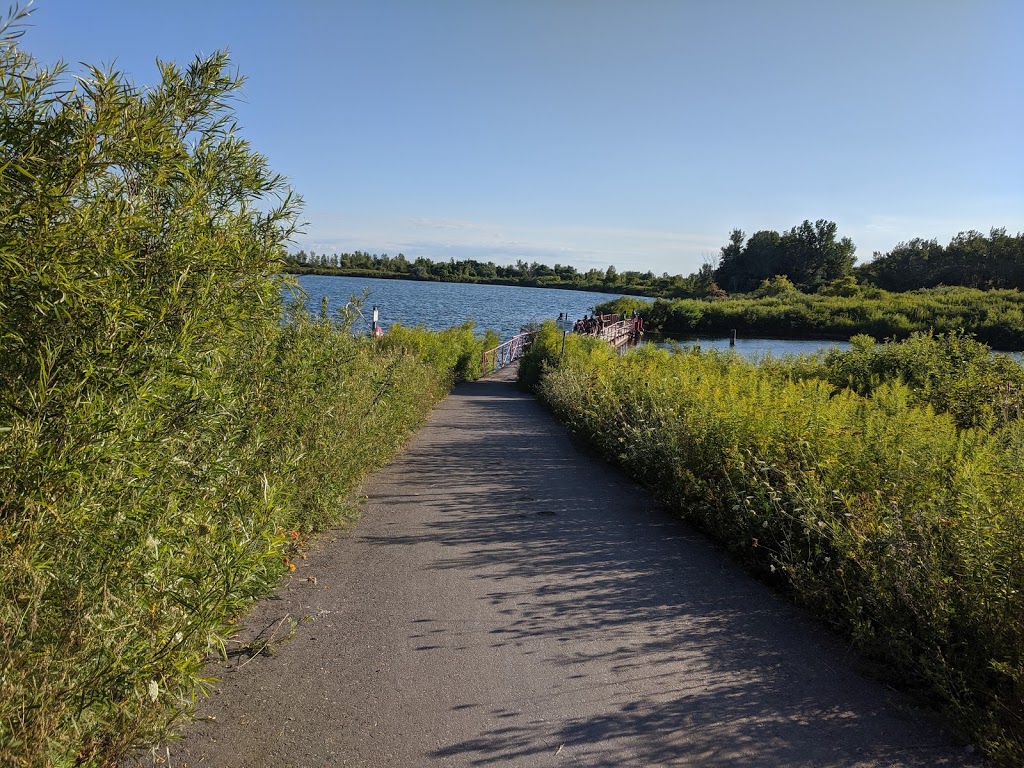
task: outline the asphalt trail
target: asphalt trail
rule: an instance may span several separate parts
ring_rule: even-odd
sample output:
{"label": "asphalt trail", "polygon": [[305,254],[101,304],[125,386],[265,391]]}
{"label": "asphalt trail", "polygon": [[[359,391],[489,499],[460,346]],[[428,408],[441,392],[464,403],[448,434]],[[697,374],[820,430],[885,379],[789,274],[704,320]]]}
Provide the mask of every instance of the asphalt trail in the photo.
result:
{"label": "asphalt trail", "polygon": [[922,768],[979,764],[966,750],[892,691],[862,675],[845,646],[734,566],[701,536],[663,511],[617,470],[575,449],[566,433],[533,398],[516,390],[507,376],[458,387],[399,456],[364,487],[369,500],[354,532],[323,535],[284,586],[249,615],[242,639],[274,636],[274,656],[237,654],[210,669],[221,680],[182,740],[157,753],[168,768],[240,768],[330,766],[655,766],[902,766]]}

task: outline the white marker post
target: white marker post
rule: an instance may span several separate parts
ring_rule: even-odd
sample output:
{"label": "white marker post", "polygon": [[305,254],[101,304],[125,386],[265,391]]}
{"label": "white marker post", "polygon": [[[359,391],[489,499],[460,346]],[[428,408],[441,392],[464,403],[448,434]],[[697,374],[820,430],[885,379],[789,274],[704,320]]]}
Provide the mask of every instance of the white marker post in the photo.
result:
{"label": "white marker post", "polygon": [[563,331],[563,337],[561,355],[564,355],[565,340],[567,332],[572,330],[573,325],[569,317],[568,311],[564,313],[560,314],[557,324],[558,328]]}

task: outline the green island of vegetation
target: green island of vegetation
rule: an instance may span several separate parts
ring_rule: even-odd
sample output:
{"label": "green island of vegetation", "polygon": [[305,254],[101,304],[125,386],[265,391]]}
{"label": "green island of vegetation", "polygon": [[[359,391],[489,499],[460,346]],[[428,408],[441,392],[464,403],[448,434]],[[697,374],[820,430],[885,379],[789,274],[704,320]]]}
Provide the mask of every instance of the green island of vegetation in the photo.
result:
{"label": "green island of vegetation", "polygon": [[598,304],[595,311],[606,313],[629,313],[635,309],[644,319],[646,331],[673,339],[701,336],[728,336],[733,329],[743,336],[753,337],[844,340],[864,334],[880,339],[905,339],[915,333],[947,333],[964,331],[1000,351],[1024,350],[1024,294],[1017,290],[983,290],[959,287],[945,287],[898,293],[857,286],[851,279],[812,295],[798,291],[783,277],[774,277],[753,293],[715,298],[644,301],[626,297]]}
{"label": "green island of vegetation", "polygon": [[[362,478],[392,455],[454,382],[479,376],[481,351],[498,341],[468,325],[437,333],[392,326],[380,340],[352,334],[352,315],[329,316],[282,298],[291,272],[307,268],[286,254],[300,202],[237,133],[230,101],[241,83],[223,53],[187,65],[162,64],[160,84],[140,89],[116,71],[91,68],[73,82],[62,68],[42,69],[17,45],[25,10],[14,9],[0,29],[4,164],[0,168],[0,340],[0,764],[24,767],[110,765],[140,744],[153,744],[190,709],[205,683],[204,659],[230,646],[235,618],[293,567],[307,535],[356,513],[352,498]],[[649,346],[621,357],[594,339],[570,336],[563,355],[553,323],[542,328],[520,373],[555,413],[685,516],[731,547],[742,560],[847,634],[861,651],[887,665],[891,679],[931,696],[992,758],[1013,766],[1024,761],[1024,617],[1022,368],[959,332],[961,327],[1008,348],[1021,319],[1012,269],[967,273],[985,260],[961,256],[960,284],[941,262],[969,246],[1019,260],[1020,236],[966,234],[945,248],[918,240],[853,271],[851,250],[828,222],[806,223],[784,234],[734,235],[720,264],[689,278],[592,271],[577,283],[571,267],[528,277],[538,283],[664,295],[668,300],[642,308],[661,330],[700,330],[715,322],[753,330],[759,306],[799,328],[847,334],[865,326],[813,314],[906,298],[901,326],[867,325],[877,335],[911,335],[899,344],[855,338],[852,352],[754,365],[727,354],[672,353]],[[913,334],[919,323],[942,332],[926,302],[945,295],[962,306],[943,336]]]}

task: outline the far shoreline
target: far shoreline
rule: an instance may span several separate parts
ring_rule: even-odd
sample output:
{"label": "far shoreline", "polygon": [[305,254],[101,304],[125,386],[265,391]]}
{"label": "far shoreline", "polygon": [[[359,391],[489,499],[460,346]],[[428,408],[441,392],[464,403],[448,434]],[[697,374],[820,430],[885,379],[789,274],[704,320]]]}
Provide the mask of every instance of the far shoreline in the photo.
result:
{"label": "far shoreline", "polygon": [[520,280],[505,278],[480,278],[461,280],[443,280],[432,277],[419,277],[405,273],[383,272],[326,267],[312,267],[287,264],[284,269],[285,273],[296,275],[308,275],[393,280],[425,283],[479,285],[493,285],[513,287],[550,289],[555,290],[568,290],[647,299],[652,301],[656,298],[639,292],[626,286],[607,287],[593,284],[560,283],[542,282],[534,279]]}

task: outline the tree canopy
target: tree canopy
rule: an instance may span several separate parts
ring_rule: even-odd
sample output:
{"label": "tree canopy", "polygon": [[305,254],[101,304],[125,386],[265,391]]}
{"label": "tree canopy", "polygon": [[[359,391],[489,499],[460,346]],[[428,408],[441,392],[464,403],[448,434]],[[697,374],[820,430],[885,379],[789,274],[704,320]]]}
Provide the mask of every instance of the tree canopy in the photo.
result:
{"label": "tree canopy", "polygon": [[833,222],[820,219],[813,223],[808,220],[784,233],[768,230],[755,232],[747,241],[742,230],[732,230],[729,244],[722,248],[718,267],[715,271],[715,282],[729,293],[747,293],[757,288],[764,281],[777,275],[786,277],[801,290],[814,291],[851,273],[853,269],[855,246],[848,236],[837,240],[837,225]]}
{"label": "tree canopy", "polygon": [[945,248],[934,239],[917,238],[901,243],[885,254],[875,253],[872,261],[857,268],[856,272],[860,280],[890,291],[903,291],[947,285],[987,289],[1024,288],[1024,232],[1014,236],[1008,235],[1005,228],[992,228],[987,236],[976,230],[958,233]]}

